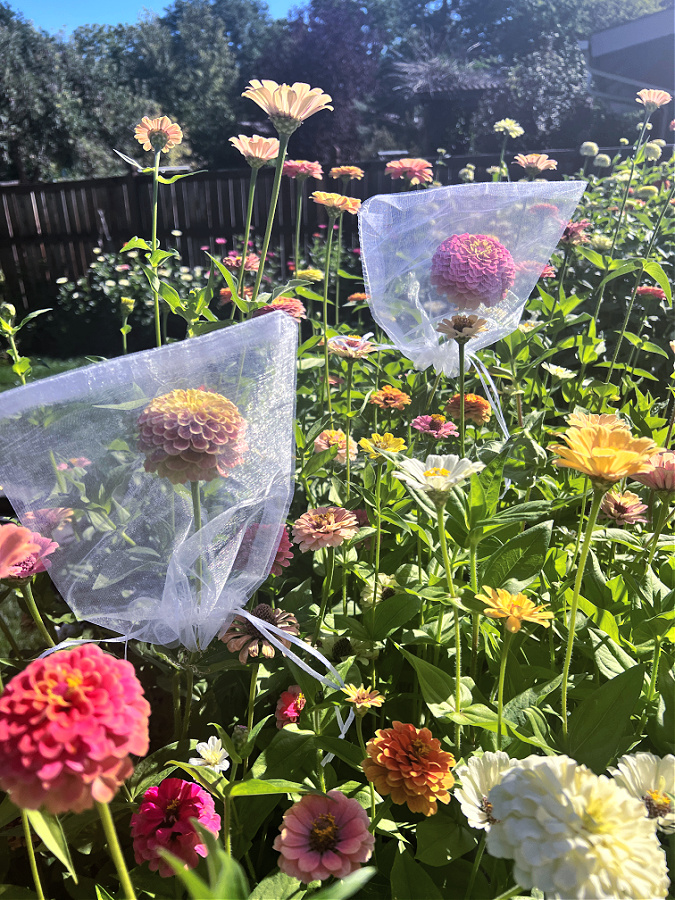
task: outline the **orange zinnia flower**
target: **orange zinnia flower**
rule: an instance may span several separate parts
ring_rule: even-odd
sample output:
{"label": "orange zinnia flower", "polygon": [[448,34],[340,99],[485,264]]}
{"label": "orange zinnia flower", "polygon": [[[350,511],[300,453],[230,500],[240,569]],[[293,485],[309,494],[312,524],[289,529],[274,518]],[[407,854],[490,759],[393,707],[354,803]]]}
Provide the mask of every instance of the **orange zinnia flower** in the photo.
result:
{"label": "orange zinnia flower", "polygon": [[515,157],[514,162],[525,169],[528,175],[533,176],[541,174],[544,170],[553,170],[557,169],[557,161],[549,158],[547,154],[519,154]]}
{"label": "orange zinnia flower", "polygon": [[476,594],[476,598],[485,603],[488,608],[483,612],[487,616],[494,619],[506,618],[505,626],[508,631],[514,633],[519,632],[523,620],[549,627],[554,614],[546,610],[544,606],[537,606],[522,593],[513,594],[505,590],[483,586],[483,594]]}
{"label": "orange zinnia flower", "polygon": [[135,137],[146,151],[167,152],[182,142],[183,134],[179,125],[173,122],[166,116],[153,119],[143,117],[140,124],[135,126]]}
{"label": "orange zinnia flower", "polygon": [[279,140],[276,138],[270,138],[257,135],[250,137],[243,135],[236,136],[229,139],[231,144],[241,153],[252,168],[261,168],[265,163],[276,159],[279,153]]}
{"label": "orange zinnia flower", "polygon": [[393,728],[379,729],[365,747],[369,757],[361,763],[367,779],[372,782],[380,795],[390,794],[394,804],[406,804],[411,811],[430,816],[437,812],[437,801],[448,805],[450,798],[449,789],[454,785],[454,778],[450,770],[456,764],[453,755],[442,750],[439,740],[434,738],[427,728],[417,729],[414,725],[393,721]]}
{"label": "orange zinnia flower", "polygon": [[33,534],[27,529],[11,523],[0,526],[0,579],[10,576],[15,565],[21,562],[31,554],[36,553],[40,548],[33,538]]}
{"label": "orange zinnia flower", "polygon": [[611,428],[601,425],[592,425],[579,428],[570,428],[563,438],[568,446],[555,445],[550,448],[559,457],[553,462],[560,467],[569,467],[588,475],[597,487],[607,488],[623,478],[648,472],[652,469],[651,458],[657,448],[655,442],[648,438],[634,438],[626,428]]}
{"label": "orange zinnia flower", "polygon": [[324,109],[334,109],[329,105],[332,99],[319,88],[310,88],[309,84],[296,82],[291,86],[285,83],[280,85],[276,81],[251,79],[247,88],[242,95],[259,105],[269,116],[278,132],[284,134],[292,134],[307,118]]}
{"label": "orange zinnia flower", "polygon": [[311,198],[316,203],[325,207],[330,216],[337,216],[344,212],[352,214],[356,214],[360,207],[361,201],[355,198],[349,197],[335,193],[329,193],[320,191],[316,191],[311,194]]}
{"label": "orange zinnia flower", "polygon": [[647,113],[650,114],[663,106],[667,105],[672,100],[672,96],[665,90],[647,89],[642,89],[637,94],[636,101],[643,104]]}
{"label": "orange zinnia flower", "polygon": [[431,163],[426,160],[419,158],[406,158],[389,162],[385,167],[385,173],[394,179],[404,178],[409,181],[411,185],[415,185],[423,183],[430,183],[433,179],[433,172]]}
{"label": "orange zinnia flower", "polygon": [[374,392],[371,396],[369,402],[383,409],[392,409],[401,410],[411,403],[411,397],[403,391],[386,384],[382,389]]}
{"label": "orange zinnia flower", "polygon": [[360,180],[364,177],[365,173],[360,167],[354,166],[338,166],[331,169],[329,173],[329,177],[336,179],[340,178],[348,180]]}
{"label": "orange zinnia flower", "polygon": [[[476,394],[469,393],[464,395],[465,419],[477,425],[485,424],[490,420],[492,413],[492,407],[488,401]],[[456,394],[447,402],[445,410],[448,416],[458,420],[460,416],[460,395]]]}

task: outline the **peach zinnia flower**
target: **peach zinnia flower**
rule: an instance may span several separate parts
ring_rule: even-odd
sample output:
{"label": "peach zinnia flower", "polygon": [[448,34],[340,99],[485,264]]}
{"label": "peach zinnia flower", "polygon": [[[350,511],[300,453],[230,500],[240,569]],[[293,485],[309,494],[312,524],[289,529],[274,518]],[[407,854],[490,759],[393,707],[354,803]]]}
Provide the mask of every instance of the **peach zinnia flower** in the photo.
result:
{"label": "peach zinnia flower", "polygon": [[466,233],[452,235],[437,247],[432,257],[430,282],[457,307],[475,309],[481,304],[490,307],[497,305],[505,296],[515,281],[515,266],[511,253],[501,242],[492,236]]}
{"label": "peach zinnia flower", "polygon": [[418,158],[406,158],[390,162],[385,165],[385,174],[390,176],[393,179],[405,178],[411,185],[415,185],[425,183],[430,183],[433,179],[433,172],[431,163],[424,159]]}
{"label": "peach zinnia flower", "polygon": [[173,122],[166,116],[153,119],[143,117],[140,124],[135,126],[135,137],[145,151],[168,152],[182,142],[183,134],[179,125]]}
{"label": "peach zinnia flower", "polygon": [[454,778],[450,770],[456,764],[453,755],[442,750],[440,741],[434,738],[428,728],[417,729],[414,725],[394,721],[392,728],[378,730],[366,746],[368,757],[362,764],[366,776],[381,796],[390,794],[394,804],[406,804],[411,811],[430,816],[437,812],[437,800],[447,805],[451,798],[449,790],[454,785]]}
{"label": "peach zinnia flower", "polygon": [[276,297],[266,304],[253,311],[250,317],[254,318],[270,312],[279,311],[285,312],[298,322],[306,318],[306,310],[304,304],[298,298],[290,297]]}
{"label": "peach zinnia flower", "polygon": [[8,581],[16,582],[31,579],[34,575],[46,571],[51,565],[51,561],[45,558],[59,548],[59,544],[37,533],[31,533],[31,539],[38,549],[28,553],[19,561],[12,566],[9,573],[6,577]]}
{"label": "peach zinnia flower", "polygon": [[401,410],[411,403],[411,397],[403,391],[386,384],[383,388],[372,393],[369,402],[383,409],[392,409]]}
{"label": "peach zinnia flower", "polygon": [[629,491],[622,492],[610,491],[603,497],[600,507],[601,516],[614,520],[618,525],[629,525],[639,523],[645,523],[647,520],[643,514],[647,509],[647,505],[643,503],[637,495]]}
{"label": "peach zinnia flower", "polygon": [[611,430],[618,429],[629,430],[627,423],[614,413],[598,414],[588,414],[581,410],[577,410],[568,416],[566,421],[570,427],[579,428],[593,426],[602,426]]}
{"label": "peach zinnia flower", "polygon": [[200,388],[185,390],[178,389],[153,399],[138,418],[139,436],[138,448],[146,455],[145,470],[168,479],[174,484],[183,484],[193,481],[208,481],[228,475],[227,470],[243,463],[242,454],[247,448],[244,438],[247,424],[235,404],[225,397],[215,392]]}
{"label": "peach zinnia flower", "polygon": [[316,880],[323,881],[333,876],[337,879],[343,879],[356,870],[371,857],[375,839],[368,829],[369,820],[365,811],[358,801],[347,797],[337,790],[330,790],[326,796],[305,795],[284,814],[279,834],[272,845],[280,854],[278,864],[281,872],[306,884]]}
{"label": "peach zinnia flower", "polygon": [[243,155],[249,165],[253,168],[257,169],[262,167],[266,163],[276,159],[279,153],[279,140],[275,138],[264,137],[259,135],[254,135],[250,137],[243,135],[236,136],[229,139],[231,144]]}
{"label": "peach zinnia flower", "polygon": [[350,540],[358,532],[359,528],[357,520],[353,513],[343,508],[330,506],[311,509],[296,520],[293,526],[293,541],[299,545],[301,552],[314,551],[327,547],[338,547],[346,540]]}
{"label": "peach zinnia flower", "polygon": [[580,428],[570,428],[562,438],[568,446],[554,445],[550,448],[557,456],[553,463],[560,467],[572,468],[589,476],[596,485],[605,489],[623,478],[648,472],[653,468],[650,460],[656,448],[656,444],[649,438],[634,438],[628,430],[623,428],[608,428],[604,426],[588,426]]}
{"label": "peach zinnia flower", "polygon": [[361,359],[378,349],[375,345],[367,339],[373,335],[368,334],[363,337],[357,335],[343,336],[335,336],[328,339],[328,347],[329,353],[348,359]]}
{"label": "peach zinnia flower", "polygon": [[0,525],[0,579],[10,576],[12,568],[30,555],[39,551],[39,546],[33,539],[33,535],[28,529],[20,527],[12,523]]}
{"label": "peach zinnia flower", "polygon": [[647,113],[650,114],[663,106],[667,105],[672,100],[672,96],[665,90],[647,89],[642,89],[637,93],[636,102],[643,104]]}
{"label": "peach zinnia flower", "polygon": [[335,179],[342,179],[346,181],[357,180],[362,180],[365,174],[364,170],[359,167],[346,165],[330,168],[329,177]]}
{"label": "peach zinnia flower", "polygon": [[483,612],[486,616],[495,619],[505,618],[505,626],[508,631],[514,633],[519,631],[523,621],[527,621],[549,627],[554,614],[546,609],[545,606],[537,606],[522,593],[513,594],[505,590],[483,586],[483,594],[476,594],[476,598],[485,603],[488,608]]}
{"label": "peach zinnia flower", "polygon": [[395,437],[390,433],[386,433],[382,435],[376,433],[372,433],[370,439],[366,438],[362,438],[359,442],[359,446],[364,450],[369,453],[369,458],[374,459],[383,458],[380,451],[395,453],[406,451],[407,447],[404,439]]}
{"label": "peach zinnia flower", "polygon": [[[345,432],[340,429],[326,429],[320,433],[314,442],[314,452],[321,452],[326,450],[336,445],[339,449],[335,458],[338,463],[345,464],[346,462],[347,445]],[[358,447],[355,441],[350,437],[349,442],[349,456],[350,460],[355,460],[358,453]]]}
{"label": "peach zinnia flower", "polygon": [[[249,657],[256,659],[261,653],[264,658],[270,659],[275,656],[275,647],[266,638],[263,632],[245,617],[236,615],[228,627],[222,629],[218,637],[225,644],[230,652],[238,652],[239,661],[245,665]],[[251,615],[288,633],[295,636],[299,635],[299,626],[295,616],[278,608],[274,609],[266,603],[260,603],[251,611]],[[287,649],[291,642],[283,638],[278,639]]]}
{"label": "peach zinnia flower", "polygon": [[657,492],[675,493],[675,451],[662,449],[650,457],[650,466],[648,471],[634,476],[634,480]]}
{"label": "peach zinnia flower", "polygon": [[267,113],[278,132],[284,134],[292,134],[307,118],[324,109],[334,109],[330,105],[332,98],[319,88],[310,88],[309,84],[297,82],[290,86],[284,83],[280,85],[276,81],[251,79],[242,96],[252,100]]}
{"label": "peach zinnia flower", "polygon": [[557,170],[557,161],[549,158],[547,154],[533,154],[519,154],[514,158],[514,163],[524,168],[527,174],[532,177],[538,175],[547,170]]}
{"label": "peach zinnia flower", "polygon": [[310,177],[320,180],[323,176],[323,170],[321,164],[315,161],[301,160],[285,160],[283,167],[282,174],[294,179],[305,180]]}
{"label": "peach zinnia flower", "polygon": [[107,803],[133,771],[130,754],[145,756],[149,747],[148,724],[150,709],[131,663],[106,653],[94,644],[86,644],[33,661],[8,683],[0,700],[0,785],[19,808],[34,809],[44,807],[53,814],[90,809],[96,801]]}
{"label": "peach zinnia flower", "polygon": [[334,217],[346,212],[353,215],[357,213],[362,202],[357,198],[348,197],[340,194],[318,191],[311,193],[311,199],[316,203],[325,207],[329,216]]}
{"label": "peach zinnia flower", "polygon": [[[492,407],[488,401],[476,394],[469,393],[464,395],[465,415],[465,420],[473,423],[478,426],[485,424],[489,421],[492,415]],[[458,420],[460,416],[460,395],[456,394],[448,400],[445,410],[448,415],[452,418]]]}

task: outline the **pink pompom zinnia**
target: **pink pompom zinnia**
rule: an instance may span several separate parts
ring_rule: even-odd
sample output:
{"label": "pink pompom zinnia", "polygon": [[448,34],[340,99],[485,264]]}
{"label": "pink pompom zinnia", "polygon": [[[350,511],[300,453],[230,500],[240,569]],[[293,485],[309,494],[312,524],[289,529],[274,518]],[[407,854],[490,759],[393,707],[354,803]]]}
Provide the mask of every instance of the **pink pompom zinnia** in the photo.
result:
{"label": "pink pompom zinnia", "polygon": [[150,708],[132,665],[105,652],[94,644],[85,644],[32,662],[9,682],[0,700],[0,787],[9,793],[13,802],[21,808],[34,809],[45,807],[50,813],[79,812],[92,807],[95,801],[109,802],[125,779],[131,775],[133,767],[129,754],[146,755],[148,748],[148,723]]}
{"label": "pink pompom zinnia", "polygon": [[494,306],[504,299],[508,290],[512,287],[515,279],[515,265],[510,251],[494,237],[483,235],[463,234],[452,236],[439,245],[432,257],[430,281],[435,287],[459,308],[475,309],[482,304],[488,307]]}
{"label": "pink pompom zinnia", "polygon": [[282,872],[307,884],[315,880],[323,881],[332,876],[341,879],[352,873],[371,857],[375,838],[368,830],[368,816],[357,800],[348,798],[336,790],[331,790],[327,796],[306,795],[286,812],[273,846],[280,854],[279,867]]}
{"label": "pink pompom zinnia", "polygon": [[280,695],[276,705],[275,713],[277,728],[281,729],[286,725],[295,723],[299,720],[300,714],[306,703],[306,699],[299,685],[292,685]]}
{"label": "pink pompom zinnia", "polygon": [[438,440],[457,435],[459,431],[453,422],[447,422],[443,415],[435,414],[433,415],[422,415],[417,417],[411,422],[411,426],[419,432],[430,436]]}
{"label": "pink pompom zinnia", "polygon": [[161,877],[173,877],[174,871],[160,855],[160,850],[166,850],[183,861],[187,869],[196,868],[200,857],[207,857],[207,849],[190,820],[194,819],[217,837],[222,821],[215,811],[214,802],[210,794],[196,784],[175,778],[166,778],[160,785],[149,788],[143,796],[138,811],[131,817],[131,829],[135,858],[138,864],[148,861],[151,871],[158,871]]}
{"label": "pink pompom zinnia", "polygon": [[7,580],[18,581],[31,578],[35,575],[45,571],[52,563],[46,557],[58,549],[59,544],[34,532],[31,535],[31,542],[39,548],[29,553],[21,560],[11,567],[7,576]]}

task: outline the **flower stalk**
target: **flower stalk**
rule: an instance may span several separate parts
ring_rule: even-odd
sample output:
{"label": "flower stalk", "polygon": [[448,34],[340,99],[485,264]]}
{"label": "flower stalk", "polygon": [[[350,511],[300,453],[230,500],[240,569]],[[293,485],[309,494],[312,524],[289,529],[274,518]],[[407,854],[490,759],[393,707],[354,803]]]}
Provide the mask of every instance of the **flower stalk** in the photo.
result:
{"label": "flower stalk", "polygon": [[[246,218],[244,232],[244,238],[241,255],[241,268],[237,290],[239,297],[243,299],[243,291],[245,276],[245,267],[248,251],[255,194],[256,184],[258,172],[258,167],[251,167]],[[232,304],[234,310],[236,304]]]}
{"label": "flower stalk", "polygon": [[[277,159],[267,222],[260,257],[260,261],[252,296],[252,303],[256,302],[262,280],[271,237],[272,229],[280,190],[283,167],[290,135],[282,132],[279,136],[279,154]],[[243,259],[242,261],[242,273],[243,271]]]}
{"label": "flower stalk", "polygon": [[108,850],[117,872],[126,900],[136,900],[136,895],[124,858],[117,835],[113,819],[108,804],[96,801],[96,805],[108,846]]}

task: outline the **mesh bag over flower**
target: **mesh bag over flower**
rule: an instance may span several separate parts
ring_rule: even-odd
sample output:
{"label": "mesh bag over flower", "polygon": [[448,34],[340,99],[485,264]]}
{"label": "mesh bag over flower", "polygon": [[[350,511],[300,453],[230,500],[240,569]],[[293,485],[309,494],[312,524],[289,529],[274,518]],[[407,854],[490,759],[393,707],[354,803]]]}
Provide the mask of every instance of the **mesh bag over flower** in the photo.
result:
{"label": "mesh bag over flower", "polygon": [[[277,312],[201,337],[79,369],[4,393],[0,418],[0,480],[19,518],[38,531],[52,509],[68,509],[72,534],[51,556],[50,576],[77,616],[129,637],[166,645],[180,643],[191,649],[206,646],[266,577],[275,559],[291,496],[297,326],[289,316]],[[60,462],[86,456],[91,465],[63,470]],[[194,528],[198,507],[202,529]]]}
{"label": "mesh bag over flower", "polygon": [[[581,197],[585,181],[537,183],[501,183],[467,184],[414,192],[372,197],[363,204],[359,213],[360,237],[367,290],[374,318],[398,348],[421,371],[432,365],[449,377],[458,374],[458,345],[436,330],[442,320],[476,313],[486,324],[467,344],[467,356],[511,333],[517,326],[526,302]],[[536,212],[545,203],[557,212],[544,218]]]}

